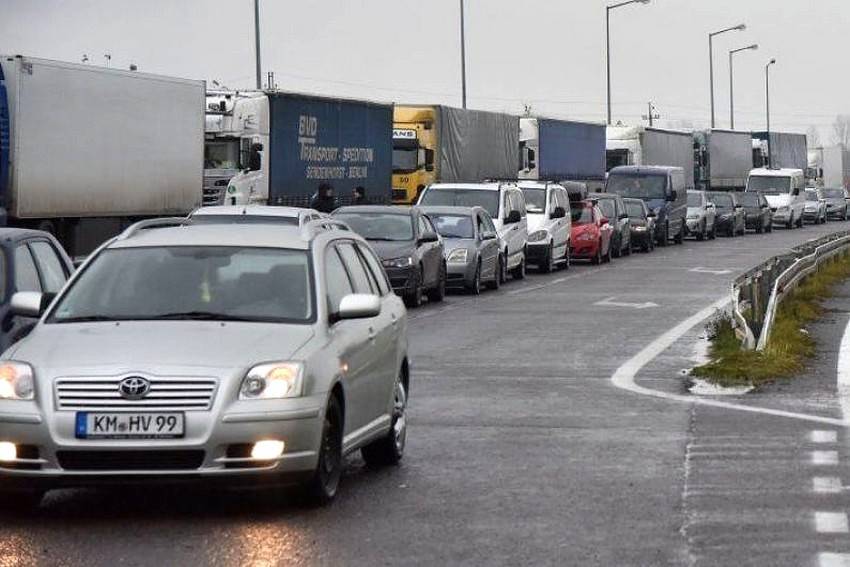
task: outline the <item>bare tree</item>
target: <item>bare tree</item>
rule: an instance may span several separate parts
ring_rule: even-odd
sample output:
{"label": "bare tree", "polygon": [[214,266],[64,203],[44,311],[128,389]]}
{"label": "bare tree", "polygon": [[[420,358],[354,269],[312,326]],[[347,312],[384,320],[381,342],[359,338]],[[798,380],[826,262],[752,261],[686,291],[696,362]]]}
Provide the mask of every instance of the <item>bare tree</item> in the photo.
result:
{"label": "bare tree", "polygon": [[809,149],[821,147],[821,139],[819,131],[817,127],[813,125],[808,128],[806,134],[807,140],[807,144]]}
{"label": "bare tree", "polygon": [[833,143],[845,147],[850,146],[850,115],[838,115],[833,124]]}

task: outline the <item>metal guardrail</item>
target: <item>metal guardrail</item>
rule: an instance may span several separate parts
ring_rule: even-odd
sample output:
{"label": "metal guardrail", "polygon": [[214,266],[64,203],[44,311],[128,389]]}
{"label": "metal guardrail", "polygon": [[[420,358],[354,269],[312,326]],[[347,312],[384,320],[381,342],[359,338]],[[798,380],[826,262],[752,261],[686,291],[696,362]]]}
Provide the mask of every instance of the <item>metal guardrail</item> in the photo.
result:
{"label": "metal guardrail", "polygon": [[776,256],[736,278],[732,285],[733,317],[740,334],[745,348],[763,350],[768,342],[779,304],[804,278],[816,270],[821,263],[844,251],[850,246],[850,231],[844,231],[808,242],[793,249],[788,253]]}

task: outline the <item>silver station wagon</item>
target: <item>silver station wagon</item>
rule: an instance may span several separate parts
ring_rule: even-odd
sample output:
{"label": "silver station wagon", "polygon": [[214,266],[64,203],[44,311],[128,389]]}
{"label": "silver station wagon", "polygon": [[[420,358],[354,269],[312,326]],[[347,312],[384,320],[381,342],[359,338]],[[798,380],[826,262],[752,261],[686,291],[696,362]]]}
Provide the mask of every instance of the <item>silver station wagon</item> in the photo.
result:
{"label": "silver station wagon", "polygon": [[275,224],[190,224],[179,218],[140,222],[93,253],[56,299],[35,292],[16,293],[11,300],[14,313],[41,317],[31,334],[8,350],[0,362],[0,506],[33,506],[49,488],[116,482],[218,479],[231,484],[302,484],[313,502],[328,503],[336,493],[346,454],[360,449],[368,465],[395,464],[402,458],[406,437],[405,413],[409,386],[406,308],[391,290],[380,262],[366,242],[343,225],[322,220],[291,227]]}

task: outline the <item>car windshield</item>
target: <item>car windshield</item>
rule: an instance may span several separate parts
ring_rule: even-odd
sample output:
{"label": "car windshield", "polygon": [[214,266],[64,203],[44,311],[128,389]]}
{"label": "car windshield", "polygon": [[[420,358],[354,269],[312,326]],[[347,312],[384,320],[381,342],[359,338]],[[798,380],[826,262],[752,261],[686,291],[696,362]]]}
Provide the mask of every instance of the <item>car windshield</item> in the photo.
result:
{"label": "car windshield", "polygon": [[702,196],[698,193],[688,192],[687,199],[687,207],[698,207],[702,206]]}
{"label": "car windshield", "polygon": [[725,194],[712,194],[710,198],[717,208],[728,209],[733,207],[733,199],[731,195]]}
{"label": "car windshield", "polygon": [[746,193],[747,192],[738,194],[738,198],[744,206],[751,207],[756,207],[760,205],[759,197],[760,197],[758,193],[752,193],[754,192]]}
{"label": "car windshield", "polygon": [[610,219],[615,218],[616,214],[614,201],[610,199],[599,199],[598,205],[604,216]]}
{"label": "car windshield", "polygon": [[450,238],[470,239],[474,238],[474,228],[472,218],[464,215],[446,215],[430,214],[428,215],[441,237]]}
{"label": "car windshield", "polygon": [[393,148],[393,159],[392,163],[394,172],[412,172],[417,170],[418,166],[418,151],[416,148],[406,149],[401,149]]}
{"label": "car windshield", "polygon": [[425,191],[419,204],[425,206],[462,206],[466,207],[479,206],[485,209],[494,218],[498,218],[499,208],[499,191],[478,190],[474,189],[446,188],[442,188],[436,189],[432,188]]}
{"label": "car windshield", "polygon": [[807,201],[818,201],[819,197],[816,191],[811,191],[807,190],[806,192],[805,190],[805,197]]}
{"label": "car windshield", "polygon": [[526,209],[528,213],[537,214],[541,214],[545,212],[546,198],[546,190],[539,188],[522,188],[526,203]]}
{"label": "car windshield", "polygon": [[826,198],[841,199],[845,198],[844,191],[841,189],[824,189],[823,191]]}
{"label": "car windshield", "polygon": [[158,247],[118,248],[105,250],[82,272],[54,310],[49,322],[119,321],[128,320],[193,320],[306,323],[313,318],[313,306],[310,262],[306,251],[285,249],[212,246],[164,246]]}
{"label": "car windshield", "polygon": [[298,218],[293,216],[259,215],[235,215],[213,214],[198,214],[190,216],[193,224],[277,224],[291,226],[298,225]]}
{"label": "car windshield", "polygon": [[593,222],[592,209],[590,206],[580,204],[576,206],[571,207],[571,216],[572,224],[577,225],[590,224]]}
{"label": "car windshield", "polygon": [[627,201],[625,205],[628,216],[633,219],[645,219],[645,211],[642,203],[638,202],[629,202]]}
{"label": "car windshield", "polygon": [[772,195],[785,194],[790,193],[791,183],[791,177],[765,176],[751,176],[748,181],[746,191],[749,192],[759,192]]}
{"label": "car windshield", "polygon": [[409,214],[391,213],[343,212],[333,216],[344,221],[350,226],[352,230],[368,240],[391,241],[408,241],[413,239],[413,220]]}
{"label": "car windshield", "polygon": [[606,185],[606,192],[620,195],[624,197],[636,198],[644,200],[664,199],[666,196],[666,187],[667,183],[666,176],[660,175],[630,174],[615,174],[610,175]]}

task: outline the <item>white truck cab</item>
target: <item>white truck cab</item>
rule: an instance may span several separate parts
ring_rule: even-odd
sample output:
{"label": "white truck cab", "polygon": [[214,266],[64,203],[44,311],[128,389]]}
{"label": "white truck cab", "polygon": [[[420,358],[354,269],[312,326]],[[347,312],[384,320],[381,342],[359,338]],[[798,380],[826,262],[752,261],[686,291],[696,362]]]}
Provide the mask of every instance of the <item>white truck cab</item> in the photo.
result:
{"label": "white truck cab", "polygon": [[746,191],[763,193],[773,213],[773,223],[783,225],[790,229],[795,226],[802,227],[805,204],[805,172],[801,169],[775,169],[759,168],[751,171],[748,177]]}

